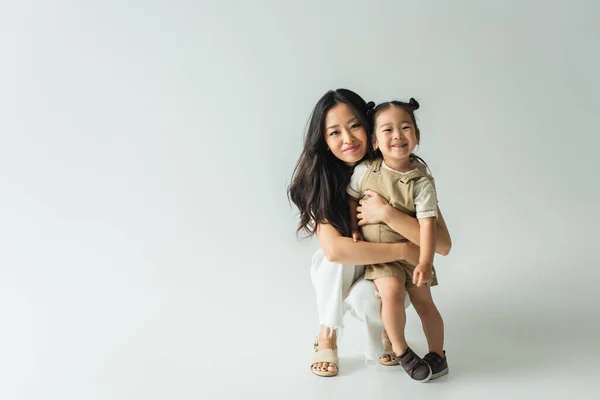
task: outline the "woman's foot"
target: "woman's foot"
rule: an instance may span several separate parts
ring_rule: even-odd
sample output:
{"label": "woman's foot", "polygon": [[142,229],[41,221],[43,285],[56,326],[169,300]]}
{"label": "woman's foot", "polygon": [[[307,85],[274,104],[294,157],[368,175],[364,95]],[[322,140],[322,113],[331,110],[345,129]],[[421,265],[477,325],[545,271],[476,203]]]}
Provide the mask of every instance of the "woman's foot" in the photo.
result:
{"label": "woman's foot", "polygon": [[338,359],[336,342],[337,344],[337,337],[335,329],[332,331],[324,326],[321,326],[320,334],[314,344],[314,348],[315,352],[313,353],[311,369],[314,374],[321,376],[335,376],[338,372]]}
{"label": "woman's foot", "polygon": [[[332,362],[318,362],[311,365],[311,367],[314,373],[317,373],[317,375],[321,375],[323,373],[337,374],[338,370],[337,365]],[[317,343],[315,343],[315,348],[316,352],[329,349],[336,350],[336,341],[329,339],[323,339],[319,338]]]}
{"label": "woman's foot", "polygon": [[383,352],[380,357],[379,361],[382,365],[389,366],[394,366],[399,364],[395,355],[393,351],[391,341],[390,341],[386,331],[382,332],[382,341],[384,348]]}

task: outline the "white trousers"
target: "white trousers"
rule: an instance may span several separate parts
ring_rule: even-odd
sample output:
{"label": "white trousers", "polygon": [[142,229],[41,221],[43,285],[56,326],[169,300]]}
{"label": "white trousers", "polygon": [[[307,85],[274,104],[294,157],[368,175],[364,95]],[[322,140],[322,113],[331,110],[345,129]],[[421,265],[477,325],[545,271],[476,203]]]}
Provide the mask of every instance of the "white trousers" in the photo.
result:
{"label": "white trousers", "polygon": [[[378,359],[383,350],[381,335],[384,329],[381,317],[381,299],[372,280],[364,280],[364,267],[339,264],[328,261],[320,248],[312,257],[311,274],[311,279],[315,289],[320,325],[336,330],[339,338],[344,325],[343,320],[346,311],[350,311],[352,315],[363,323],[367,332],[367,343],[365,351],[365,358],[369,364]],[[409,307],[410,303],[407,295],[404,307]]]}

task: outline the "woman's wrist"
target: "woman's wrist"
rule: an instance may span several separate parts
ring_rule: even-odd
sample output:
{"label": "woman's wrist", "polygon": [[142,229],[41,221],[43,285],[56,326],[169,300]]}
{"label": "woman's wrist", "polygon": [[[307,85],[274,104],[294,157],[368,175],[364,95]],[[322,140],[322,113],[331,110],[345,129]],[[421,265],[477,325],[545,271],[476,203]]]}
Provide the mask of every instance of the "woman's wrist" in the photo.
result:
{"label": "woman's wrist", "polygon": [[405,260],[406,257],[408,252],[408,248],[406,244],[407,243],[396,243],[398,260]]}
{"label": "woman's wrist", "polygon": [[389,222],[392,216],[393,211],[393,207],[389,204],[386,204],[382,207],[384,207],[382,215],[382,222],[388,225],[389,225]]}
{"label": "woman's wrist", "polygon": [[420,260],[420,248],[412,243],[410,242],[405,242],[401,244],[404,245],[403,250],[404,251],[404,255],[403,260],[407,262],[412,265],[418,265],[418,264]]}

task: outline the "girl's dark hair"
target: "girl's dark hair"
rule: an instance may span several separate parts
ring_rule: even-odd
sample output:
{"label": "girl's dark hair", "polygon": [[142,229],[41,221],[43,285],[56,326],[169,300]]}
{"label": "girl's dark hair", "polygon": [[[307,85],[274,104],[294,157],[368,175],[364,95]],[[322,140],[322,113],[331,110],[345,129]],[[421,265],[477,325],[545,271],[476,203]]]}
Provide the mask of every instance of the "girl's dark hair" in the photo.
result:
{"label": "girl's dark hair", "polygon": [[[344,236],[351,236],[351,227],[348,200],[346,189],[352,173],[352,168],[336,157],[328,148],[325,138],[325,121],[328,111],[340,102],[350,106],[369,136],[371,131],[371,114],[374,106],[373,102],[366,103],[359,95],[348,89],[329,90],[316,104],[309,119],[308,126],[304,139],[303,150],[293,172],[292,181],[288,189],[288,198],[295,204],[299,211],[300,219],[297,231],[305,231],[309,237],[315,233],[317,225],[323,223],[329,223]],[[365,143],[367,147],[367,156],[372,156],[372,148]]]}
{"label": "girl's dark hair", "polygon": [[[419,109],[420,105],[414,98],[410,98],[409,102],[397,101],[395,100],[378,104],[374,109],[372,113],[372,124],[373,130],[372,135],[372,139],[374,139],[375,133],[375,122],[378,115],[382,112],[388,109],[393,106],[398,107],[406,111],[410,116],[413,124],[415,128],[417,140],[420,141],[420,131],[418,127],[414,112]],[[420,161],[427,167],[427,165],[423,159],[415,154],[411,154],[409,159],[416,159]],[[376,156],[382,156],[379,150],[376,151]]]}

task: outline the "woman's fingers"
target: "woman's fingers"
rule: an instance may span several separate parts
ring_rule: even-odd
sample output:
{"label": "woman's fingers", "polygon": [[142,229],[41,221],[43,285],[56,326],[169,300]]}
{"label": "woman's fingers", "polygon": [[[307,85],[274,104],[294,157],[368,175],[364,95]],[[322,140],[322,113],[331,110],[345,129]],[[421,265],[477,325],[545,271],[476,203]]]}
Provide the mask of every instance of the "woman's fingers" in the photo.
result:
{"label": "woman's fingers", "polygon": [[380,196],[379,193],[378,193],[370,189],[365,191],[365,195],[367,195],[371,197],[378,197]]}

